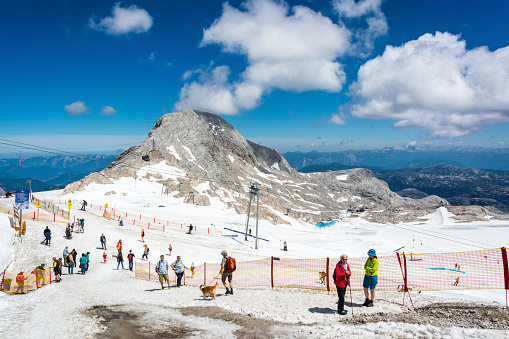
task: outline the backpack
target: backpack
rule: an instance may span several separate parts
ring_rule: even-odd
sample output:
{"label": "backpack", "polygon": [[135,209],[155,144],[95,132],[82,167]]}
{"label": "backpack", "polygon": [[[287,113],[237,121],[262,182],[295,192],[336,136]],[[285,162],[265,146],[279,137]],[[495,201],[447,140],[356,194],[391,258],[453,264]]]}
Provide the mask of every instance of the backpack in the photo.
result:
{"label": "backpack", "polygon": [[232,257],[228,257],[226,260],[226,272],[234,272],[236,269],[236,260]]}

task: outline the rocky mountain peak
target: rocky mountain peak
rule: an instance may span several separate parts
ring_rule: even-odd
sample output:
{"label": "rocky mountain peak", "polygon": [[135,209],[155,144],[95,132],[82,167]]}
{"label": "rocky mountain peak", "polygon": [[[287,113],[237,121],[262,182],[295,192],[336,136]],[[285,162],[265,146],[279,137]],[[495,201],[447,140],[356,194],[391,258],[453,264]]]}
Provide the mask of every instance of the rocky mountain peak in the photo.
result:
{"label": "rocky mountain peak", "polygon": [[103,184],[112,183],[122,177],[140,177],[160,184],[176,198],[185,198],[189,192],[195,192],[195,203],[208,206],[211,198],[217,198],[230,208],[234,208],[239,213],[246,213],[250,182],[257,182],[262,189],[260,217],[276,223],[284,223],[286,215],[309,222],[316,222],[323,218],[336,217],[348,208],[384,209],[397,206],[408,208],[418,206],[422,213],[428,213],[425,207],[435,208],[442,199],[433,195],[419,200],[403,198],[390,191],[386,183],[376,178],[372,172],[366,169],[354,169],[321,173],[300,173],[291,168],[286,160],[275,150],[248,141],[231,125],[222,118],[212,113],[188,109],[163,115],[154,126],[145,141],[124,152],[106,169],[99,173],[94,173],[66,187],[66,192],[82,189],[91,182]]}

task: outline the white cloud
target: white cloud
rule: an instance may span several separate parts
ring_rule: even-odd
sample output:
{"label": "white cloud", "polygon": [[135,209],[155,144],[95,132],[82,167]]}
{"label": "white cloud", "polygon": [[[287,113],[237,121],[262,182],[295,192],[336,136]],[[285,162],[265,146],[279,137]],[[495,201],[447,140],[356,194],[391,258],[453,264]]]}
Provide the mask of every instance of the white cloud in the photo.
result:
{"label": "white cloud", "polygon": [[[289,9],[286,4],[269,0],[249,0],[242,5],[245,11],[234,8],[227,3],[223,4],[223,13],[204,33],[201,45],[220,44],[224,52],[246,54],[249,64],[236,83],[228,83],[229,68],[225,66],[218,67],[211,71],[202,71],[207,76],[202,76],[200,81],[185,85],[181,90],[179,102],[175,104],[175,108],[199,108],[209,110],[219,114],[236,114],[239,110],[255,108],[260,102],[263,95],[269,93],[275,88],[298,92],[312,90],[323,90],[333,92],[340,92],[346,80],[342,65],[335,60],[347,52],[351,33],[342,25],[334,24],[329,18],[304,6],[296,6]],[[197,71],[184,73],[183,79],[186,80]]]}
{"label": "white cloud", "polygon": [[329,118],[329,123],[340,125],[346,125],[347,123],[346,121],[348,117],[347,116],[347,115],[341,112],[340,112],[336,114],[332,114],[330,120]]}
{"label": "white cloud", "polygon": [[132,33],[141,33],[146,32],[153,26],[153,19],[146,10],[134,5],[127,7],[120,7],[120,3],[116,3],[112,10],[112,15],[101,19],[97,24],[96,20],[93,17],[89,19],[89,27],[96,30],[104,31],[108,34],[117,35]]}
{"label": "white cloud", "polygon": [[80,101],[78,101],[68,105],[64,106],[64,110],[66,110],[68,115],[71,116],[78,116],[85,113],[92,108],[87,107],[84,102]]}
{"label": "white cloud", "polygon": [[185,108],[206,110],[227,115],[233,115],[238,112],[232,92],[231,86],[228,85],[228,76],[230,72],[228,66],[221,66],[212,70],[210,73],[206,72],[202,74],[199,82],[193,82],[184,86],[180,92],[179,102],[175,104],[175,107],[180,110]]}
{"label": "white cloud", "polygon": [[100,108],[100,115],[103,116],[115,116],[117,115],[117,111],[111,106],[104,106]]}
{"label": "white cloud", "polygon": [[374,40],[379,37],[386,34],[388,30],[388,26],[386,18],[381,9],[382,0],[361,0],[356,2],[356,0],[333,0],[333,6],[341,19],[354,20],[360,21],[358,28],[352,29],[354,36],[354,42],[351,46],[351,54],[367,57],[374,47]]}
{"label": "white cloud", "polygon": [[479,130],[484,124],[509,122],[509,46],[492,52],[484,47],[468,50],[464,41],[459,40],[459,36],[438,32],[434,35],[426,33],[417,40],[410,41],[399,47],[388,46],[382,55],[365,63],[358,72],[358,79],[350,88],[351,93],[359,102],[352,107],[351,113],[359,118],[372,119],[387,119],[396,120],[394,126],[403,129],[417,128],[433,130],[432,137],[450,138],[470,134]]}

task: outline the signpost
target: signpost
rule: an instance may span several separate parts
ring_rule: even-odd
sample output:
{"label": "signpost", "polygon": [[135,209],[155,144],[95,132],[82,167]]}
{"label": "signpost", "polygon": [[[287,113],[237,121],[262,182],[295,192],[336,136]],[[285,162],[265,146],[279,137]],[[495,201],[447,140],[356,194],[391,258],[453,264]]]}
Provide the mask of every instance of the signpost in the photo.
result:
{"label": "signpost", "polygon": [[[23,233],[22,222],[22,210],[25,209],[29,209],[30,195],[30,191],[27,191],[23,190],[21,191],[16,191],[15,194],[15,207],[14,205],[15,212],[19,212],[18,219],[19,221],[19,225],[17,229],[19,233],[18,233],[20,237],[24,234],[26,233],[26,224],[24,224],[24,231]],[[15,213],[15,215],[18,214],[18,213]]]}

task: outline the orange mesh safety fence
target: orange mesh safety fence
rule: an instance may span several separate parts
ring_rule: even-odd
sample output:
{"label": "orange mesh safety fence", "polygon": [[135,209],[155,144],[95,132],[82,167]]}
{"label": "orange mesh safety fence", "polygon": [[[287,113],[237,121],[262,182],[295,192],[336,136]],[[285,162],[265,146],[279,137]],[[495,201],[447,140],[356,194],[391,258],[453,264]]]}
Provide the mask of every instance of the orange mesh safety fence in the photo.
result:
{"label": "orange mesh safety fence", "polygon": [[[413,255],[398,254],[391,256],[379,256],[378,283],[375,289],[390,291],[405,291],[405,284],[411,290],[489,289],[509,289],[509,268],[507,264],[509,258],[505,249],[493,249],[491,250],[450,253],[433,253]],[[237,268],[233,275],[233,286],[263,286],[314,289],[330,291],[335,289],[333,278],[333,272],[340,258],[294,259],[278,258],[274,257],[248,262],[237,262]],[[186,270],[184,284],[189,285],[205,285],[214,284],[216,279],[220,279],[219,269],[221,265],[217,263],[206,263],[194,267],[194,272]],[[352,290],[363,290],[364,266],[367,258],[349,258],[348,262],[352,273],[350,281]],[[135,277],[153,280],[158,280],[158,275],[155,271],[155,264],[148,262],[136,262]]]}
{"label": "orange mesh safety fence", "polygon": [[29,274],[15,274],[5,270],[2,281],[1,290],[5,292],[12,293],[25,293],[32,290],[46,285],[51,283],[51,270],[42,270],[36,269]]}
{"label": "orange mesh safety fence", "polygon": [[[41,208],[46,211],[67,220],[71,219],[70,218],[70,214],[69,210],[66,210],[62,209],[52,202],[53,201],[47,200],[43,200],[36,198],[33,194],[32,196],[31,203]],[[34,221],[35,219],[35,211],[34,213]]]}
{"label": "orange mesh safety fence", "polygon": [[[189,227],[181,223],[173,222],[167,220],[150,217],[140,214],[129,213],[113,208],[104,208],[104,206],[90,203],[86,208],[103,211],[103,217],[109,220],[118,222],[122,221],[123,225],[135,225],[147,229],[165,232],[167,228],[180,229],[186,232],[188,231]],[[193,225],[193,233],[222,235],[222,231],[219,231],[207,226],[199,226]]]}
{"label": "orange mesh safety fence", "polygon": [[14,215],[14,213],[13,208],[9,208],[1,207],[0,205],[0,212],[5,214]]}
{"label": "orange mesh safety fence", "polygon": [[503,252],[501,249],[486,250],[451,253],[431,253],[400,256],[404,270],[406,264],[407,289],[424,290],[465,289],[501,289],[505,288]]}

